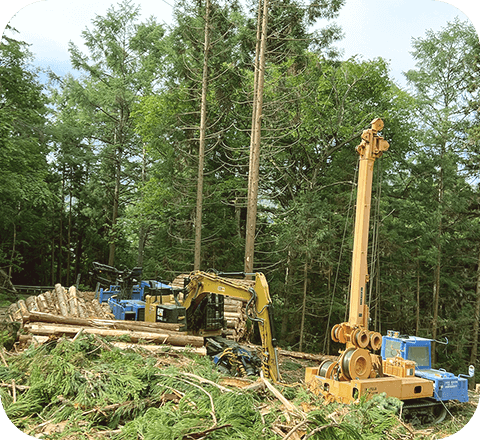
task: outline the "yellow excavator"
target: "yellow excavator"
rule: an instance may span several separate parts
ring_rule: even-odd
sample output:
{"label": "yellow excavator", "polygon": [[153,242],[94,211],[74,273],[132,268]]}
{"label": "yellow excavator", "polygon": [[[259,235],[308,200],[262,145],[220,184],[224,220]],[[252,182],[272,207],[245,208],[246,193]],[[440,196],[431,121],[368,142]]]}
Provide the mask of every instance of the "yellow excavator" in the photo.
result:
{"label": "yellow excavator", "polygon": [[[262,343],[261,366],[264,376],[276,382],[280,381],[276,340],[274,335],[272,314],[273,310],[268,284],[264,274],[221,273],[194,271],[184,281],[184,288],[168,290],[159,295],[146,295],[145,300],[145,322],[183,323],[182,329],[190,334],[208,337],[219,336],[224,325],[223,302],[223,297],[235,297],[246,301],[246,311],[249,319],[258,324],[259,331]],[[226,277],[233,276],[244,276],[251,275],[255,277],[254,284]]]}
{"label": "yellow excavator", "polygon": [[[354,243],[352,261],[350,292],[349,321],[334,325],[331,331],[332,340],[345,346],[337,360],[326,360],[317,367],[306,368],[305,381],[314,392],[323,395],[327,402],[351,403],[364,396],[369,398],[382,393],[404,401],[404,414],[410,413],[413,420],[422,424],[442,421],[446,412],[444,402],[449,400],[468,401],[468,377],[472,377],[474,373],[473,365],[469,370],[469,376],[463,375],[456,376],[443,370],[432,369],[431,358],[432,340],[415,336],[406,336],[390,330],[386,337],[369,329],[369,312],[366,287],[369,280],[367,257],[372,184],[374,163],[389,147],[389,143],[378,134],[384,127],[382,119],[374,119],[371,124],[371,128],[363,131],[357,151],[360,156],[358,180]],[[373,354],[377,350],[381,350],[381,354]]]}

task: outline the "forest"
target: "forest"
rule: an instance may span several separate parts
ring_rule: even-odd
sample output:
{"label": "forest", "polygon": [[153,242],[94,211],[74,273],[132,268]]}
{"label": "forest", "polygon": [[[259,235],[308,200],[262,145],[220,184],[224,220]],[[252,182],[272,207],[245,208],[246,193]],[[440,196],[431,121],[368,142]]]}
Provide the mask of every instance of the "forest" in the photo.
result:
{"label": "forest", "polygon": [[[253,269],[266,275],[275,306],[275,327],[280,345],[286,349],[331,354],[339,349],[330,340],[330,327],[346,319],[353,238],[359,136],[375,117],[384,119],[383,134],[391,149],[376,161],[372,202],[368,297],[372,328],[385,335],[387,329],[451,342],[447,345],[437,344],[437,362],[451,372],[465,372],[469,363],[478,365],[480,298],[480,126],[480,41],[472,24],[457,19],[412,41],[411,51],[417,67],[405,73],[408,87],[402,89],[392,78],[385,59],[344,58],[335,48],[343,33],[335,21],[345,0],[300,1],[296,0],[176,0],[173,24],[167,27],[154,18],[140,20],[141,4],[122,0],[94,19],[83,32],[84,52],[71,43],[69,48],[73,72],[61,77],[49,70],[48,81],[41,81],[27,42],[19,41],[14,28],[6,28],[0,47],[0,267],[14,284],[50,286],[74,284],[79,276],[82,288],[93,289],[88,273],[95,261],[126,269],[141,265],[145,278],[169,280],[194,270],[244,271],[248,209],[251,200],[250,155],[253,137],[259,146]],[[312,27],[320,18],[326,27],[312,32]]]}

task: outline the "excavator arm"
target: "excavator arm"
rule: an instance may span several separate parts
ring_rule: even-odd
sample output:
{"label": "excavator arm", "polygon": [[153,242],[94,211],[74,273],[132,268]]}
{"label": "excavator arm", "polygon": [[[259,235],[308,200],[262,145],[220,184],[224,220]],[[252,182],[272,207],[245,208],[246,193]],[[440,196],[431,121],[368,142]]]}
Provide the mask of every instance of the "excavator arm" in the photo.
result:
{"label": "excavator arm", "polygon": [[270,378],[275,382],[280,381],[276,343],[273,330],[272,313],[272,302],[270,297],[268,284],[264,275],[261,273],[255,273],[255,284],[253,288],[222,277],[214,273],[210,273],[197,271],[190,274],[185,290],[185,295],[182,305],[187,311],[187,313],[194,311],[208,294],[216,294],[231,297],[240,298],[247,301],[246,309],[248,318],[252,321],[258,323],[262,344],[262,369],[265,377]]}

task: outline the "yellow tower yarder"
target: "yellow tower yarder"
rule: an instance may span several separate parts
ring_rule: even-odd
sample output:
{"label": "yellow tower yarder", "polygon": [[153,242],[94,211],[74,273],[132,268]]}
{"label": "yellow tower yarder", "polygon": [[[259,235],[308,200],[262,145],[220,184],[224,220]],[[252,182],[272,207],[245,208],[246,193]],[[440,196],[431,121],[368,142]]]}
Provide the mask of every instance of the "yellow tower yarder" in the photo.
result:
{"label": "yellow tower yarder", "polygon": [[389,147],[389,143],[377,134],[384,126],[382,119],[374,119],[371,124],[371,128],[363,131],[361,143],[357,147],[357,151],[360,157],[358,180],[356,213],[354,242],[351,275],[349,321],[334,326],[331,334],[334,341],[346,344],[343,360],[345,370],[344,374],[346,378],[356,377],[365,378],[372,376],[372,363],[370,359],[370,354],[366,348],[377,350],[381,347],[381,336],[378,332],[368,331],[369,312],[366,297],[366,286],[369,280],[367,257],[372,185],[374,163]]}
{"label": "yellow tower yarder", "polygon": [[384,125],[382,119],[376,119],[371,122],[371,128],[363,131],[361,141],[356,150],[360,156],[354,242],[351,273],[349,321],[334,325],[331,331],[332,341],[345,344],[345,349],[341,351],[338,360],[326,360],[318,367],[306,368],[306,381],[315,392],[322,393],[327,399],[348,403],[365,394],[373,395],[383,392],[401,399],[417,398],[431,396],[433,387],[426,380],[414,377],[410,364],[402,363],[401,369],[411,371],[406,377],[385,376],[381,357],[371,352],[381,348],[382,340],[381,333],[368,330],[369,312],[366,295],[366,286],[369,280],[367,257],[372,185],[374,163],[389,147],[389,143],[377,133],[382,130]]}

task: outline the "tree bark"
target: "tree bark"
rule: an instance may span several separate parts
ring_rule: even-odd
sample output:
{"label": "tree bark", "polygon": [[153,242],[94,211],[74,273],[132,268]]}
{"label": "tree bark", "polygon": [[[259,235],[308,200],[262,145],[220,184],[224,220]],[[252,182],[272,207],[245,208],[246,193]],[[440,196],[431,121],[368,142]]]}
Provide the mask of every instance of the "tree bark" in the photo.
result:
{"label": "tree bark", "polygon": [[55,287],[55,292],[57,299],[57,303],[60,310],[61,315],[66,316],[68,316],[69,312],[67,306],[65,297],[64,288],[60,285],[62,284],[56,284]]}
{"label": "tree bark", "polygon": [[118,148],[117,148],[115,160],[115,182],[114,197],[112,215],[111,232],[110,236],[109,253],[108,265],[114,266],[115,253],[116,247],[116,235],[117,233],[116,228],[118,215],[119,203],[120,190],[121,178],[120,174],[121,172],[121,165],[120,152]]}
{"label": "tree bark", "polygon": [[8,277],[11,281],[12,276],[12,272],[13,264],[15,256],[16,250],[16,242],[17,230],[15,222],[13,224],[13,241],[11,254],[10,263],[8,270]]}
{"label": "tree bark", "polygon": [[[137,266],[139,267],[143,267],[144,252],[147,230],[145,223],[144,212],[143,214],[143,210],[140,214],[140,218],[139,237],[138,249]],[[146,180],[146,156],[145,143],[142,149],[142,183],[141,198],[143,201],[144,195],[144,187]]]}
{"label": "tree bark", "polygon": [[473,337],[473,341],[470,359],[470,364],[475,365],[477,362],[478,346],[478,342],[480,334],[479,324],[480,316],[480,256],[479,254],[477,274],[476,293],[476,300],[474,316],[472,330]]}
{"label": "tree bark", "polygon": [[199,142],[198,165],[197,192],[195,224],[195,236],[194,259],[194,270],[200,270],[201,262],[201,249],[202,227],[203,194],[204,172],[205,148],[206,122],[207,100],[208,76],[209,35],[210,20],[209,18],[210,10],[210,1],[206,0],[205,27],[204,54],[202,81],[201,109],[200,114],[200,131]]}
{"label": "tree bark", "polygon": [[141,340],[148,340],[156,343],[183,346],[190,345],[194,347],[202,347],[204,343],[203,337],[193,336],[182,334],[178,334],[140,331],[124,330],[102,329],[90,327],[74,326],[62,324],[36,323],[25,324],[23,329],[32,334],[46,336],[52,335],[56,336],[67,335],[73,336],[81,331],[85,334],[95,334],[101,336],[119,337],[124,336],[129,336],[132,342],[137,342]]}
{"label": "tree bark", "polygon": [[69,196],[68,211],[68,222],[67,245],[67,280],[66,285],[69,286],[70,284],[70,277],[71,269],[70,267],[72,263],[72,254],[71,250],[72,242],[72,193],[71,182],[70,187],[68,198]]}
{"label": "tree bark", "polygon": [[[444,168],[445,144],[441,145],[440,160],[440,165],[438,187],[438,204],[439,220],[437,232],[437,259],[434,274],[433,305],[432,339],[436,340],[438,329],[438,318],[440,293],[441,271],[441,262],[443,227],[443,212],[444,188]],[[436,343],[432,341],[432,366],[434,366],[436,361]]]}
{"label": "tree bark", "polygon": [[417,279],[416,300],[416,330],[415,335],[419,337],[420,325],[420,276],[419,261],[417,261]]}
{"label": "tree bark", "polygon": [[[438,249],[437,263],[435,267],[434,276],[433,302],[433,309],[432,332],[432,339],[437,339],[438,323],[439,299],[440,295],[440,273],[441,275],[440,266],[441,261],[440,250],[440,245]],[[436,359],[436,343],[432,341],[432,366],[434,366]]]}
{"label": "tree bark", "polygon": [[44,322],[45,323],[62,324],[86,327],[93,327],[97,328],[102,327],[112,329],[134,330],[152,332],[161,332],[163,333],[178,332],[182,324],[155,323],[132,321],[127,321],[103,319],[91,319],[67,317],[45,313],[34,312],[34,313],[31,312],[24,315],[22,319],[24,323]]}
{"label": "tree bark", "polygon": [[[256,78],[258,78],[254,94],[251,140],[247,204],[246,238],[244,271],[252,274],[254,265],[254,251],[257,208],[259,177],[260,148],[263,101],[264,76],[268,15],[268,0],[263,0],[263,12],[260,42],[260,52],[258,61],[255,65]],[[261,0],[259,3],[259,9],[261,4]]]}
{"label": "tree bark", "polygon": [[302,310],[301,321],[300,334],[299,351],[301,352],[303,351],[304,331],[305,318],[306,308],[307,288],[308,284],[308,258],[306,257],[304,268],[304,274],[303,297]]}

